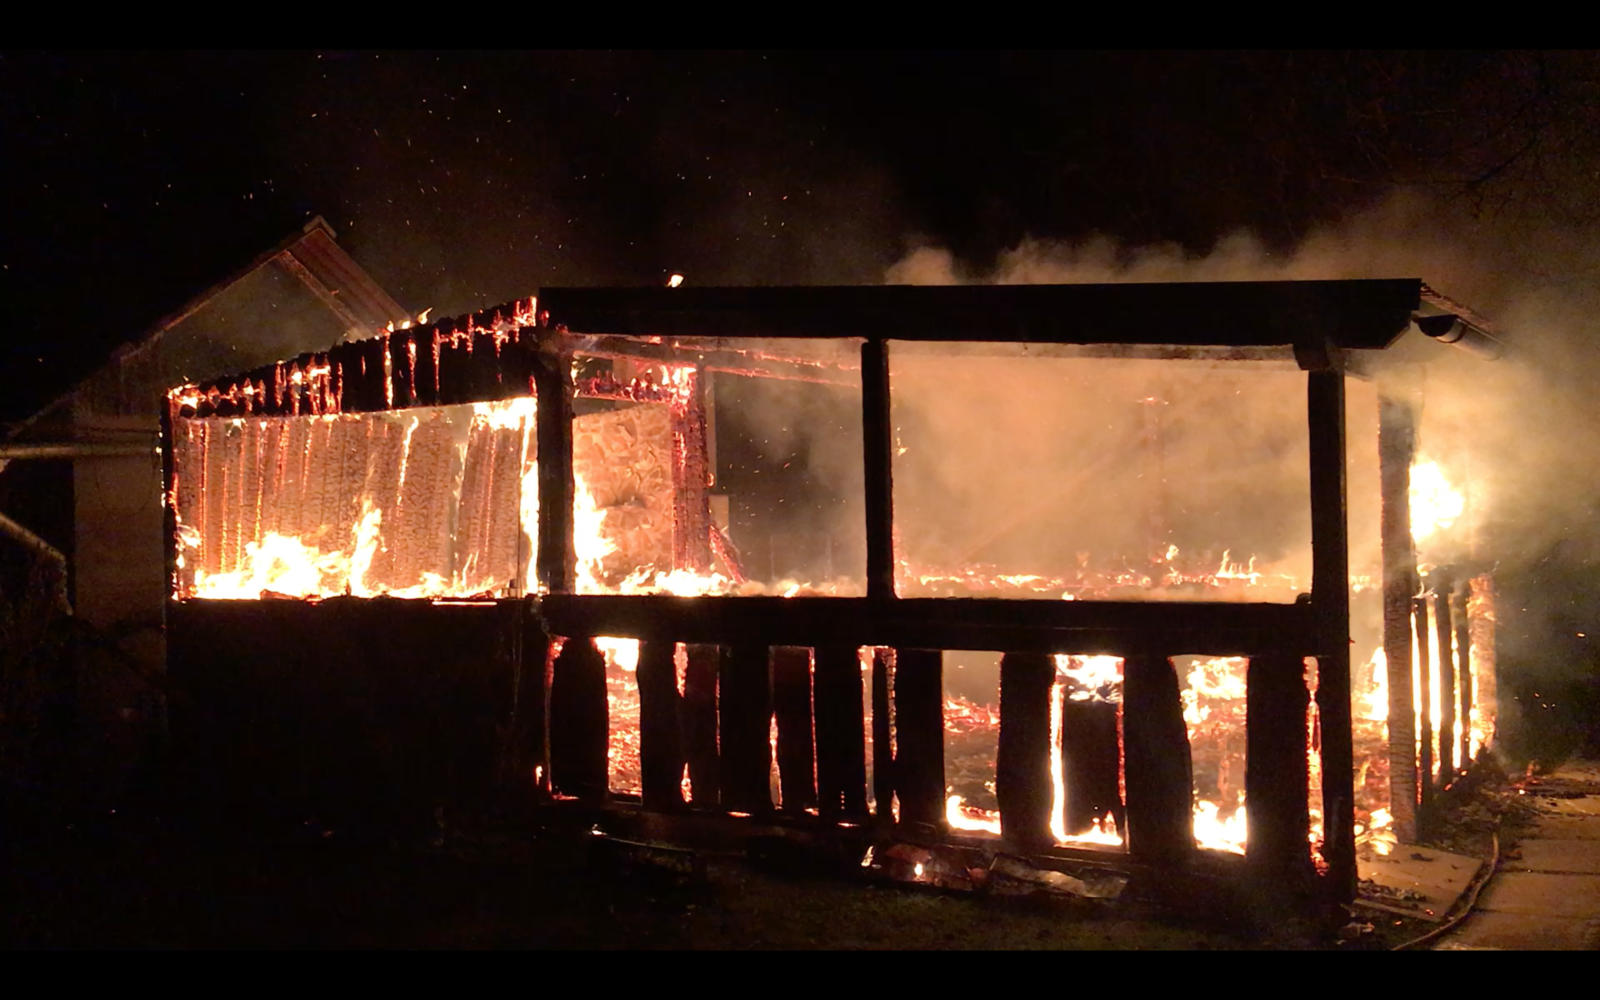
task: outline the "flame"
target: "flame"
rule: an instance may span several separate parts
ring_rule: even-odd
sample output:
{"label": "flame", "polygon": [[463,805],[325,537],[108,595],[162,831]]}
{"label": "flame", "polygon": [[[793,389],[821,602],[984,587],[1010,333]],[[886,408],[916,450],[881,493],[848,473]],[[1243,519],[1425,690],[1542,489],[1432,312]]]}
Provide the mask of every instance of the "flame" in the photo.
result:
{"label": "flame", "polygon": [[1210,801],[1198,801],[1195,806],[1193,826],[1195,839],[1202,848],[1244,855],[1247,841],[1247,818],[1241,793],[1239,804],[1230,816],[1222,818],[1218,804]]}
{"label": "flame", "polygon": [[1387,685],[1388,674],[1386,650],[1380,645],[1370,657],[1368,663],[1372,673],[1372,683],[1361,697],[1366,703],[1364,718],[1370,721],[1386,722],[1388,718],[1389,705]]}
{"label": "flame", "polygon": [[1413,465],[1410,471],[1409,500],[1413,541],[1421,541],[1451,527],[1464,514],[1465,502],[1462,494],[1451,486],[1436,462],[1429,461]]}
{"label": "flame", "polygon": [[951,794],[947,797],[946,820],[951,829],[972,832],[988,833],[1000,837],[1001,829],[998,811],[980,809],[963,806],[963,796]]}

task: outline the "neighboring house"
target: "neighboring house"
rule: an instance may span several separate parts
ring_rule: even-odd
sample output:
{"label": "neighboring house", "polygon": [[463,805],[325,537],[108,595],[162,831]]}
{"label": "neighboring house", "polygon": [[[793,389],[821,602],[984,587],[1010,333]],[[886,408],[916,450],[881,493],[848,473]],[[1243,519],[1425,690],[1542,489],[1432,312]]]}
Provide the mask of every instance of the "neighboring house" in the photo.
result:
{"label": "neighboring house", "polygon": [[13,601],[30,577],[38,586],[40,564],[54,564],[57,583],[65,574],[65,600],[79,623],[87,623],[106,649],[147,675],[164,669],[165,651],[161,628],[166,586],[162,529],[162,475],[159,451],[160,409],[170,386],[210,378],[371,334],[387,325],[408,324],[408,314],[335,243],[333,230],[319,217],[117,350],[101,368],[17,427],[0,445],[0,562],[7,570],[0,587]]}

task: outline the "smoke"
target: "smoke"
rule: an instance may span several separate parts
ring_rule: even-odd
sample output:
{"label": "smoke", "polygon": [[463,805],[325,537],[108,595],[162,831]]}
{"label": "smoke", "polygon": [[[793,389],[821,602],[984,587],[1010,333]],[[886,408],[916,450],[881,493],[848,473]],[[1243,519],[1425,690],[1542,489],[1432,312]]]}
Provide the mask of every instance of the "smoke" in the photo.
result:
{"label": "smoke", "polygon": [[[1313,232],[1290,253],[1275,253],[1249,233],[1232,233],[1198,256],[1173,245],[1127,246],[1098,235],[1075,243],[1026,239],[986,267],[974,267],[935,245],[916,245],[886,272],[887,282],[910,284],[1000,284],[1292,280],[1416,277],[1488,317],[1514,351],[1492,364],[1437,345],[1423,344],[1429,364],[1413,387],[1423,408],[1419,447],[1467,487],[1473,511],[1461,529],[1481,533],[1474,539],[1457,538],[1452,556],[1474,546],[1482,559],[1520,565],[1561,544],[1581,547],[1588,561],[1600,556],[1600,540],[1593,528],[1600,476],[1591,457],[1600,452],[1600,411],[1590,391],[1597,373],[1594,329],[1600,298],[1594,279],[1600,252],[1595,233],[1549,221],[1479,214],[1414,193],[1402,193],[1337,225]],[[1277,478],[1277,458],[1244,450],[1235,457],[1265,479]],[[1357,476],[1352,468],[1352,503],[1359,504]],[[1352,461],[1365,444],[1352,439]],[[1352,383],[1352,402],[1366,392]]]}

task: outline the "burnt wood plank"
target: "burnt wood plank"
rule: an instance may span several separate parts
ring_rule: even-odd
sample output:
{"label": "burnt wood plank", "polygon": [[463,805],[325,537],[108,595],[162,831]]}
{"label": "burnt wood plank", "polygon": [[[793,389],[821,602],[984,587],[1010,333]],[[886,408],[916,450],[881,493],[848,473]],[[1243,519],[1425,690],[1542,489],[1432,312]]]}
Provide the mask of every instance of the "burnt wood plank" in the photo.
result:
{"label": "burnt wood plank", "polygon": [[794,814],[817,806],[817,792],[813,726],[813,658],[811,649],[803,647],[777,647],[772,650],[772,687],[773,709],[777,725],[777,744],[776,753],[780,779],[780,808]]}
{"label": "burnt wood plank", "polygon": [[1310,864],[1309,841],[1307,717],[1310,701],[1303,658],[1280,655],[1265,655],[1250,658],[1247,670],[1246,795],[1249,819],[1248,857],[1253,864],[1269,869],[1304,873]]}
{"label": "burnt wood plank", "polygon": [[881,831],[892,825],[895,790],[895,771],[891,695],[895,662],[895,650],[880,647],[874,649],[871,677],[872,738],[874,815],[875,825]]}
{"label": "burnt wood plank", "polygon": [[843,645],[1050,652],[1065,648],[1092,653],[1133,654],[1155,643],[1205,655],[1246,655],[1270,650],[1310,655],[1317,651],[1313,609],[1307,604],[1143,603],[1104,601],[1010,600],[966,598],[915,598],[883,602],[862,598],[802,597],[680,597],[672,595],[578,595],[550,593],[541,601],[541,611],[556,631],[695,642],[760,642],[783,645],[814,645],[819,635]]}
{"label": "burnt wood plank", "polygon": [[893,696],[895,759],[895,789],[900,805],[900,822],[942,827],[944,814],[945,778],[944,772],[942,654],[939,650],[919,649],[897,649],[895,653]]}
{"label": "burnt wood plank", "polygon": [[722,790],[722,806],[725,810],[755,814],[767,812],[772,808],[770,785],[772,758],[770,739],[772,713],[769,647],[762,645],[722,646],[718,678],[718,713]]}
{"label": "burnt wood plank", "polygon": [[1022,851],[1032,852],[1044,849],[1052,842],[1050,827],[1052,785],[1050,769],[1051,691],[1055,676],[1054,661],[1048,653],[1005,653],[1000,664],[1000,724],[996,771],[996,790],[1003,836]]}
{"label": "burnt wood plank", "polygon": [[691,644],[686,647],[687,662],[683,696],[682,740],[691,788],[691,803],[696,807],[715,808],[720,802],[720,764],[718,738],[717,700],[720,651],[715,645]]}
{"label": "burnt wood plank", "polygon": [[1431,664],[1431,651],[1429,641],[1429,618],[1427,601],[1421,597],[1413,599],[1412,606],[1416,664],[1421,677],[1418,686],[1420,693],[1420,754],[1419,758],[1421,805],[1424,812],[1433,799],[1434,788],[1433,775],[1435,763],[1435,735],[1432,722]]}
{"label": "burnt wood plank", "polygon": [[1143,654],[1125,658],[1124,703],[1124,729],[1128,846],[1131,854],[1155,863],[1180,864],[1188,860],[1196,849],[1192,830],[1193,798],[1192,760],[1182,711],[1177,674],[1167,656]]}
{"label": "burnt wood plank", "polygon": [[1440,683],[1440,726],[1438,738],[1441,784],[1451,784],[1457,771],[1455,756],[1457,743],[1455,733],[1457,718],[1456,673],[1456,659],[1452,651],[1453,630],[1450,603],[1451,579],[1435,572],[1433,605],[1435,636],[1438,650]]}
{"label": "burnt wood plank", "polygon": [[814,702],[817,786],[820,815],[825,818],[863,819],[867,816],[862,668],[856,647],[829,645],[816,647],[814,663]]}
{"label": "burnt wood plank", "polygon": [[1118,705],[1114,702],[1065,698],[1060,709],[1061,753],[1065,791],[1064,826],[1069,836],[1091,832],[1095,822],[1111,814],[1119,830],[1125,829],[1125,818],[1119,783],[1120,761],[1118,734]]}
{"label": "burnt wood plank", "polygon": [[636,674],[640,700],[640,739],[642,802],[649,809],[673,809],[683,806],[681,782],[685,765],[680,726],[681,700],[676,683],[675,643],[659,640],[642,641]]}
{"label": "burnt wood plank", "polygon": [[567,638],[554,664],[550,700],[551,781],[555,791],[598,805],[605,797],[608,773],[608,714],[604,659],[589,637]]}
{"label": "burnt wood plank", "polygon": [[1470,622],[1467,607],[1469,583],[1462,580],[1453,599],[1457,602],[1453,614],[1454,629],[1459,681],[1459,716],[1463,722],[1459,754],[1464,766],[1471,763],[1471,737],[1473,725],[1472,709],[1476,695],[1474,688],[1470,631]]}

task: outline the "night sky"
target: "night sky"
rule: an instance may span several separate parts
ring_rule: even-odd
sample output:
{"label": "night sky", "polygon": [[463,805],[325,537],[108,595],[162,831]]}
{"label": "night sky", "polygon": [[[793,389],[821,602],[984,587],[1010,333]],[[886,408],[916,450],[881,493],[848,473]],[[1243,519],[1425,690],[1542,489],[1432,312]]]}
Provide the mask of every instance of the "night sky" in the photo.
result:
{"label": "night sky", "polygon": [[181,303],[321,213],[344,247],[407,308],[448,316],[558,285],[655,284],[676,270],[698,284],[876,283],[915,244],[947,246],[964,265],[980,269],[1025,238],[1081,239],[1099,233],[1131,245],[1168,241],[1203,255],[1220,236],[1246,228],[1271,247],[1289,248],[1310,229],[1376,202],[1400,184],[1424,184],[1447,197],[1493,202],[1534,187],[1529,170],[1583,161],[1582,128],[1559,129],[1564,108],[1583,107],[1592,59],[1503,53],[1129,54],[1013,53],[313,53],[9,54],[0,55],[3,226],[0,272],[4,316],[1,420],[23,418]]}

